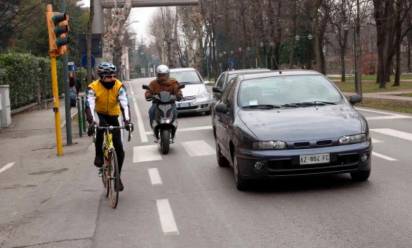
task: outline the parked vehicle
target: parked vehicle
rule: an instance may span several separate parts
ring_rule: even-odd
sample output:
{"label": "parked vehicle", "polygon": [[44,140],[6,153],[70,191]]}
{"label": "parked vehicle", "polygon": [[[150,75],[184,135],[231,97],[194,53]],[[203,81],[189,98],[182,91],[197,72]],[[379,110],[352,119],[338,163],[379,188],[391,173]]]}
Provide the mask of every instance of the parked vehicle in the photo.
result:
{"label": "parked vehicle", "polygon": [[226,71],[220,74],[220,75],[216,81],[215,85],[213,88],[213,94],[215,101],[220,100],[222,94],[225,89],[230,82],[234,80],[237,76],[241,75],[250,74],[254,74],[264,72],[268,72],[271,70],[267,69],[245,69],[243,70],[236,70]]}
{"label": "parked vehicle", "polygon": [[350,173],[353,180],[358,181],[364,181],[369,178],[371,170],[371,159],[372,145],[367,120],[351,106],[361,101],[361,97],[356,95],[347,100],[334,84],[322,75],[314,71],[298,70],[289,70],[239,76],[225,91],[220,101],[216,103],[213,119],[213,129],[216,142],[217,159],[219,166],[231,165],[234,169],[234,176],[236,185],[239,190],[244,190],[250,180],[279,177],[340,173]]}
{"label": "parked vehicle", "polygon": [[213,102],[213,98],[211,94],[207,89],[205,84],[209,83],[203,80],[201,76],[197,70],[193,68],[177,68],[170,70],[170,77],[175,79],[181,84],[187,86],[182,90],[183,96],[183,100],[177,103],[177,107],[178,113],[201,113],[210,114],[211,106]]}

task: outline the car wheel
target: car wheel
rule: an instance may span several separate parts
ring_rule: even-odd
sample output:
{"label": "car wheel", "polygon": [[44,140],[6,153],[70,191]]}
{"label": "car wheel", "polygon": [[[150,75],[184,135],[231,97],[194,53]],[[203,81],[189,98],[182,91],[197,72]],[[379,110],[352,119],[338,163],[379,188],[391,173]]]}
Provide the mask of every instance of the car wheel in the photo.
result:
{"label": "car wheel", "polygon": [[229,164],[227,160],[222,154],[220,148],[220,147],[216,142],[216,152],[217,160],[219,167],[228,167]]}
{"label": "car wheel", "polygon": [[242,176],[239,170],[238,164],[238,160],[236,155],[234,155],[233,160],[233,164],[234,178],[236,186],[239,191],[243,191],[247,189],[247,182]]}
{"label": "car wheel", "polygon": [[360,171],[352,172],[351,175],[352,180],[358,182],[362,182],[367,181],[370,176],[371,171],[370,169],[365,171]]}

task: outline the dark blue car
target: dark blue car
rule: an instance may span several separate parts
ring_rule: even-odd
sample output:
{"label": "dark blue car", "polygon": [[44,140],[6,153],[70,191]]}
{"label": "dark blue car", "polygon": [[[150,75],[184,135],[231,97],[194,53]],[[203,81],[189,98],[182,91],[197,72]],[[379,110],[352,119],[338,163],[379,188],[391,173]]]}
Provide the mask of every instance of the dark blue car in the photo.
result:
{"label": "dark blue car", "polygon": [[239,76],[234,83],[229,85],[216,105],[213,117],[213,128],[216,141],[217,158],[219,166],[231,165],[234,169],[234,176],[237,188],[241,190],[246,189],[248,181],[264,178],[342,173],[350,173],[353,180],[358,181],[365,181],[370,177],[372,145],[367,120],[351,106],[361,101],[360,96],[352,96],[348,101],[334,84],[321,74],[313,71],[299,70],[288,70]]}

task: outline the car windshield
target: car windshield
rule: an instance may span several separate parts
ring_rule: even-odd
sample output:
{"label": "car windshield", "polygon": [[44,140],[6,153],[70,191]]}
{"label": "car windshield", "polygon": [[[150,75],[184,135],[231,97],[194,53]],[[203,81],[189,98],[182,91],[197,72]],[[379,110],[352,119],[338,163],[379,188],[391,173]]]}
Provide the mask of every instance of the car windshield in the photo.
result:
{"label": "car windshield", "polygon": [[194,71],[185,71],[173,72],[174,71],[170,72],[170,77],[176,79],[179,83],[192,84],[200,84],[202,83],[200,78],[198,74]]}
{"label": "car windshield", "polygon": [[331,83],[322,76],[318,75],[299,75],[297,76],[277,76],[273,77],[247,80],[243,81],[240,86],[238,98],[238,103],[240,107],[246,108],[250,108],[254,106],[265,106],[288,107],[300,107],[318,105],[323,105],[336,104],[342,101],[342,96]]}

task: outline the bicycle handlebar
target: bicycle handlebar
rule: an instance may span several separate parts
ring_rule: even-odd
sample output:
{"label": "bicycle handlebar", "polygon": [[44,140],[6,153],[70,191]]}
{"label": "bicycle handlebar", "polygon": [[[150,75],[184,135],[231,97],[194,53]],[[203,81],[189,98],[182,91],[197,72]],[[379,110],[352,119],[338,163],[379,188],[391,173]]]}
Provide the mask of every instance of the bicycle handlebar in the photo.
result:
{"label": "bicycle handlebar", "polygon": [[[95,131],[93,137],[94,143],[96,140],[97,130],[102,130],[109,131],[125,129],[128,127],[124,126],[97,126],[97,125],[94,127]],[[131,140],[131,132],[129,129],[128,134],[128,142],[132,141]],[[130,124],[129,124],[130,126],[132,125]]]}

